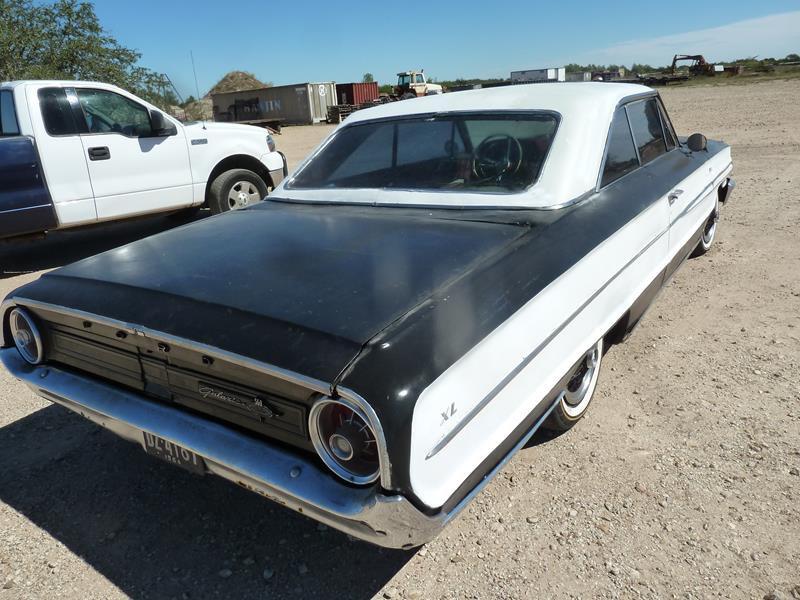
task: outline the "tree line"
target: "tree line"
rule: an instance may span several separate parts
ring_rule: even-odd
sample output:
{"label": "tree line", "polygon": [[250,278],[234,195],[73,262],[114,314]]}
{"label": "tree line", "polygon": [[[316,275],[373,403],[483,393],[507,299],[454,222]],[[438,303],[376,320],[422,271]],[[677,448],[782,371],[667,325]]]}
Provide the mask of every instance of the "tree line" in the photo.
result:
{"label": "tree line", "polygon": [[58,0],[52,3],[35,3],[30,0],[0,0],[0,81],[28,79],[94,80],[110,83],[128,90],[164,109],[179,102],[167,76],[139,65],[140,53],[125,47],[104,30],[91,3],[81,0]]}

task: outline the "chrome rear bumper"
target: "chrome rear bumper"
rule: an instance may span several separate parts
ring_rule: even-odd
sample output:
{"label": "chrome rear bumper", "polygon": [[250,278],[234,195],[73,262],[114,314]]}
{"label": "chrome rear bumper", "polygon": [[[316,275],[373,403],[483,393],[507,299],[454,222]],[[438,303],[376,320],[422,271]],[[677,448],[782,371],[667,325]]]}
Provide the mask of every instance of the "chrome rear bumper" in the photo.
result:
{"label": "chrome rear bumper", "polygon": [[0,349],[0,359],[9,371],[42,397],[67,408],[126,439],[144,447],[144,432],[154,434],[203,456],[208,471],[305,515],[356,537],[384,547],[409,548],[421,545],[434,538],[454,514],[427,515],[416,508],[404,496],[383,494],[374,487],[361,488],[349,486],[336,480],[334,476],[313,462],[265,442],[175,408],[149,400],[139,395],[88,377],[47,365],[32,366],[23,360],[14,347]]}

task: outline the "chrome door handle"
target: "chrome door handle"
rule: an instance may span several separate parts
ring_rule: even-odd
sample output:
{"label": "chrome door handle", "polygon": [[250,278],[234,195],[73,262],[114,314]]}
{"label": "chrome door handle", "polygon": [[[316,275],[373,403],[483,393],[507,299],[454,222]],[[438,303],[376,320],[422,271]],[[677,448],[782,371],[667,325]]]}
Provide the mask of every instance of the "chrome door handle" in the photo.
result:
{"label": "chrome door handle", "polygon": [[674,204],[675,202],[682,193],[683,195],[683,190],[679,189],[674,190],[668,194],[668,201],[670,205]]}

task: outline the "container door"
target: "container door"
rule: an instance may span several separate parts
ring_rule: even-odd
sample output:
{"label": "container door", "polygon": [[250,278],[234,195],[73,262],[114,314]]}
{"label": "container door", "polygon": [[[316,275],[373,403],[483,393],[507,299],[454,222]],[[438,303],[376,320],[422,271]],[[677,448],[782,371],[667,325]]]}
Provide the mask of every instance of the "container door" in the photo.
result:
{"label": "container door", "polygon": [[336,105],[335,88],[333,84],[328,83],[310,84],[310,97],[312,112],[312,119],[315,124],[327,119],[328,106]]}

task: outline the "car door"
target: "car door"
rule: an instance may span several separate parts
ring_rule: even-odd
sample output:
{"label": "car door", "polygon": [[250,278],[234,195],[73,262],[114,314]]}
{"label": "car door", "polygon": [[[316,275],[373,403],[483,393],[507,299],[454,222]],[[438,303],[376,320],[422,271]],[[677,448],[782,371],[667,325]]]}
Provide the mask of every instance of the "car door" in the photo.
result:
{"label": "car door", "polygon": [[59,225],[64,227],[94,223],[98,219],[86,157],[81,143],[80,134],[84,125],[77,105],[71,105],[64,87],[47,85],[41,87],[30,85],[25,89],[33,133],[45,180],[58,217]]}
{"label": "car door", "polygon": [[697,161],[690,153],[679,146],[659,99],[654,96],[626,104],[626,110],[641,163],[652,175],[654,184],[665,195],[669,205],[668,260],[665,276],[669,277],[693,248],[691,241],[697,229],[712,209],[705,210],[706,199],[700,198],[705,182],[702,172],[697,171]]}
{"label": "car door", "polygon": [[178,126],[174,134],[156,136],[152,130],[148,108],[133,99],[110,90],[78,87],[68,91],[76,98],[86,122],[86,132],[81,134],[81,141],[88,165],[99,220],[104,220],[189,206],[193,200],[189,153],[183,129]]}

